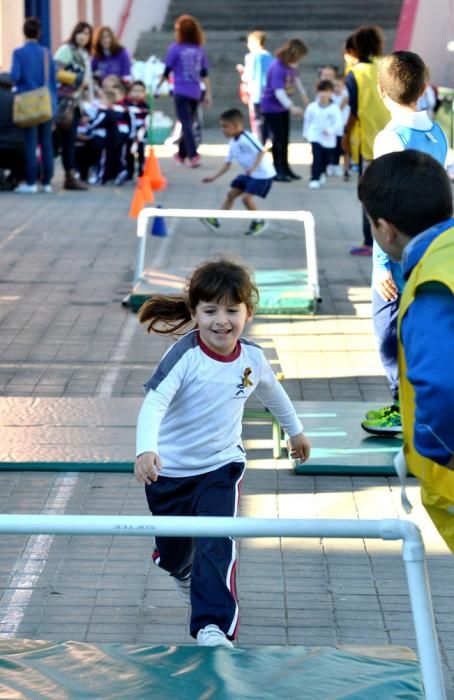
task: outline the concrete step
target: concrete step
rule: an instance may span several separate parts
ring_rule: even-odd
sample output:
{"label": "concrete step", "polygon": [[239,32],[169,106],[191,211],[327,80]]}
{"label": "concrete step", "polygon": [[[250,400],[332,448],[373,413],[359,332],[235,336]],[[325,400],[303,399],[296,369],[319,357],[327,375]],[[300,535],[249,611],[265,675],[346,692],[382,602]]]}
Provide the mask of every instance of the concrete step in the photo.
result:
{"label": "concrete step", "polygon": [[[242,29],[246,27],[258,27],[264,30],[277,30],[298,31],[300,27],[305,29],[328,29],[335,28],[344,29],[349,32],[357,25],[370,23],[379,24],[385,28],[395,27],[397,22],[402,4],[402,0],[389,0],[373,3],[365,3],[361,0],[326,0],[322,3],[318,0],[283,0],[277,8],[274,0],[261,0],[259,12],[254,3],[246,4],[240,0],[230,0],[228,4],[215,3],[210,0],[193,0],[190,7],[191,14],[198,18],[205,30],[222,28],[231,29]],[[176,17],[189,11],[186,0],[171,0],[164,25],[164,30],[172,30]]]}

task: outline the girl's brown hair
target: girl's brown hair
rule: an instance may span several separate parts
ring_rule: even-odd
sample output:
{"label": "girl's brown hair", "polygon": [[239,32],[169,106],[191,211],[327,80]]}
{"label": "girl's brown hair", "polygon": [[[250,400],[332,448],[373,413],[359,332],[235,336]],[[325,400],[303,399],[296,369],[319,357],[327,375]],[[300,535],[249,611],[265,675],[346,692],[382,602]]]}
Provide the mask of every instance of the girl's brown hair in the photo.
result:
{"label": "girl's brown hair", "polygon": [[287,65],[298,62],[302,58],[308,53],[308,49],[305,43],[301,39],[293,38],[284,43],[275,53],[276,57],[283,63]]}
{"label": "girl's brown hair", "polygon": [[73,45],[77,46],[76,41],[76,35],[81,32],[82,32],[86,29],[88,29],[90,33],[90,37],[88,42],[84,49],[89,53],[91,53],[92,47],[93,33],[93,29],[91,25],[86,22],[82,21],[76,24],[69,38],[67,43],[73,44]]}
{"label": "girl's brown hair", "polygon": [[192,15],[180,15],[175,22],[174,27],[176,34],[176,39],[177,43],[185,43],[197,45],[199,46],[205,43],[204,33],[200,24]]}
{"label": "girl's brown hair", "polygon": [[252,279],[250,271],[244,266],[228,259],[222,258],[218,260],[204,262],[195,269],[191,276],[187,281],[185,291],[181,296],[154,296],[143,304],[139,311],[138,318],[141,323],[148,323],[148,332],[153,331],[162,334],[173,334],[184,333],[193,322],[191,316],[200,301],[233,304],[245,303],[249,313],[253,313],[259,298],[258,290]]}
{"label": "girl's brown hair", "polygon": [[101,37],[104,32],[109,34],[111,39],[111,46],[109,50],[112,55],[116,55],[123,47],[119,42],[111,28],[107,26],[102,26],[96,30],[93,40],[93,55],[99,58],[103,58],[104,55],[101,43]]}

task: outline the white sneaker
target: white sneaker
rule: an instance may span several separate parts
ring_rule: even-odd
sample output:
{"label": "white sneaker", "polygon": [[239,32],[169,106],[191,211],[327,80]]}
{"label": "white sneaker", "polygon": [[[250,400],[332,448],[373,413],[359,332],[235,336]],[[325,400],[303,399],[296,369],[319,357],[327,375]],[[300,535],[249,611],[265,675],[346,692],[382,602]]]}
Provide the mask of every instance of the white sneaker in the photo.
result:
{"label": "white sneaker", "polygon": [[53,192],[52,185],[48,184],[47,185],[43,185],[42,190],[43,193],[50,194]]}
{"label": "white sneaker", "polygon": [[342,177],[343,175],[343,168],[341,165],[332,166],[334,167],[333,175],[337,177]]}
{"label": "white sneaker", "polygon": [[311,189],[319,189],[321,185],[319,180],[311,180],[309,183],[308,187]]}
{"label": "white sneaker", "polygon": [[326,184],[327,180],[327,178],[325,174],[323,172],[320,176],[319,183],[320,181],[320,185],[322,185]]}
{"label": "white sneaker", "polygon": [[197,636],[197,644],[203,646],[225,646],[230,648],[234,648],[232,643],[226,636],[218,626],[214,624],[210,624],[198,631]]}
{"label": "white sneaker", "polygon": [[173,577],[174,582],[178,592],[180,596],[188,606],[191,604],[190,596],[191,580],[190,576],[185,579],[180,579]]}
{"label": "white sneaker", "polygon": [[326,175],[329,176],[333,176],[334,174],[334,170],[335,166],[331,164],[326,166]]}
{"label": "white sneaker", "polygon": [[22,183],[15,188],[14,192],[20,194],[33,194],[38,193],[38,188],[36,184],[32,185],[29,185],[25,183]]}

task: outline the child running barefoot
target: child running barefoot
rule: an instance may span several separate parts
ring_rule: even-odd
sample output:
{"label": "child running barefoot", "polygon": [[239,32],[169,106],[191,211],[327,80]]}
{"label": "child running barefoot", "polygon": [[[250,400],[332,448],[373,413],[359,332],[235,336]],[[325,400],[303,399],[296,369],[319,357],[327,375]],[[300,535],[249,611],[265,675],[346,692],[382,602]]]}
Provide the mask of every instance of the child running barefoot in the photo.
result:
{"label": "child running barefoot", "polygon": [[[236,516],[240,489],[246,458],[241,439],[244,403],[254,391],[287,431],[291,457],[305,460],[309,457],[310,445],[288,396],[277,380],[261,348],[241,336],[246,323],[251,320],[258,293],[247,269],[232,261],[221,259],[202,263],[191,275],[185,295],[180,297],[153,297],[142,306],[139,315],[140,322],[148,323],[148,330],[166,334],[179,332],[192,325],[192,329],[170,348],[145,386],[147,393],[138,418],[135,475],[144,484],[150,512],[158,516]],[[181,595],[191,607],[190,634],[203,646],[231,646],[238,628],[238,605],[235,592],[236,544],[232,538],[175,538],[157,537],[152,561],[172,576]]]}
{"label": "child running barefoot", "polygon": [[[238,197],[242,197],[243,204],[249,211],[256,211],[257,207],[253,199],[254,195],[265,198],[269,191],[276,173],[270,157],[258,139],[249,132],[244,130],[244,121],[242,113],[237,109],[230,109],[223,113],[220,118],[221,129],[226,137],[230,138],[229,149],[225,162],[218,172],[211,176],[203,178],[204,184],[213,182],[229,170],[233,161],[237,161],[244,170],[244,174],[238,176],[231,182],[230,189],[221,208],[229,211]],[[264,219],[253,219],[245,235],[256,236],[263,232],[266,225]],[[220,228],[220,222],[216,217],[201,219],[201,222],[213,232]]]}

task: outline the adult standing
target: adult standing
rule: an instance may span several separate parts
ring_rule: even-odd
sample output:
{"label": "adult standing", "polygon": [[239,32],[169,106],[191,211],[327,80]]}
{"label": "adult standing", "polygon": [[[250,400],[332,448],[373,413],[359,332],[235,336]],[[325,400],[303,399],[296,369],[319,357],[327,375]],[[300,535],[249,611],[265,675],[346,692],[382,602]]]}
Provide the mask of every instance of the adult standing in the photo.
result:
{"label": "adult standing", "polygon": [[[361,174],[373,158],[373,146],[375,137],[385,126],[390,120],[390,114],[383,102],[378,90],[378,66],[379,58],[383,55],[384,41],[383,33],[380,27],[372,25],[359,27],[354,33],[352,40],[354,51],[358,61],[350,67],[350,71],[346,75],[345,82],[349,95],[350,116],[345,126],[342,147],[345,152],[350,152],[350,138],[353,132],[359,141],[359,168]],[[352,248],[350,254],[360,256],[371,256],[373,241],[369,222],[363,210],[363,241],[362,245]]]}
{"label": "adult standing", "polygon": [[110,27],[106,26],[102,26],[96,31],[93,42],[93,56],[91,62],[93,76],[101,83],[106,76],[114,75],[120,78],[123,82],[127,83],[131,81],[131,59],[129,53],[121,44]]}
{"label": "adult standing", "polygon": [[182,126],[182,132],[178,145],[178,152],[174,157],[178,164],[183,165],[187,159],[191,168],[199,167],[200,161],[194,134],[194,124],[197,118],[197,109],[202,97],[202,83],[204,87],[203,103],[207,106],[212,104],[210,80],[208,76],[208,60],[203,46],[204,42],[204,34],[201,26],[197,20],[190,15],[181,15],[175,22],[175,42],[169,46],[165,60],[165,69],[157,87],[157,94],[161,84],[166,80],[172,71],[174,78],[174,99],[176,115]]}
{"label": "adult standing", "polygon": [[[39,44],[39,40],[41,33],[41,25],[39,19],[32,17],[25,19],[23,31],[26,40],[24,46],[14,50],[12,62],[11,77],[16,87],[16,92],[20,94],[47,85],[52,97],[54,112],[56,104],[56,91],[55,66],[49,49]],[[38,170],[37,155],[36,156],[38,143],[41,150],[43,192],[50,193],[52,190],[51,182],[53,171],[52,118],[38,125],[24,128],[25,158],[25,170],[26,182],[19,185],[14,191],[20,194],[34,194],[38,192],[38,187],[36,183]]]}
{"label": "adult standing", "polygon": [[58,48],[54,57],[57,65],[58,97],[60,103],[67,98],[74,99],[72,117],[67,124],[56,125],[60,138],[63,164],[65,172],[64,188],[68,190],[87,190],[88,186],[75,177],[75,146],[77,131],[81,113],[79,107],[79,103],[84,89],[88,90],[88,99],[91,100],[93,96],[93,86],[90,57],[92,41],[92,28],[87,22],[79,22],[74,28],[67,42]]}
{"label": "adult standing", "polygon": [[290,169],[288,161],[288,149],[290,129],[290,114],[302,117],[303,109],[294,104],[292,98],[296,90],[300,93],[304,103],[308,103],[306,92],[298,77],[297,67],[301,59],[307,54],[308,50],[304,42],[296,37],[289,40],[275,52],[276,57],[268,69],[266,82],[261,103],[261,108],[267,130],[271,134],[274,165],[277,173],[275,180],[281,182],[289,182],[302,178]]}

